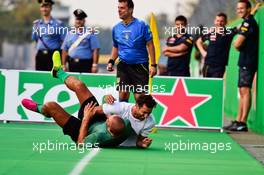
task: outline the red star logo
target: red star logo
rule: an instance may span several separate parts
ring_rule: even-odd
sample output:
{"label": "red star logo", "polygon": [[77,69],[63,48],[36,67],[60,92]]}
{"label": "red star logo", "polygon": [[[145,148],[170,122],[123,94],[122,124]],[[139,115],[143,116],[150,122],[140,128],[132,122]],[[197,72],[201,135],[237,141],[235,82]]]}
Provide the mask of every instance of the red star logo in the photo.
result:
{"label": "red star logo", "polygon": [[186,123],[188,126],[192,126],[197,127],[198,125],[195,112],[194,110],[212,98],[211,97],[210,95],[194,94],[189,94],[184,81],[183,79],[178,79],[173,88],[172,93],[154,94],[153,95],[154,97],[164,108],[163,114],[160,123],[162,125],[168,125],[175,121],[179,119]]}

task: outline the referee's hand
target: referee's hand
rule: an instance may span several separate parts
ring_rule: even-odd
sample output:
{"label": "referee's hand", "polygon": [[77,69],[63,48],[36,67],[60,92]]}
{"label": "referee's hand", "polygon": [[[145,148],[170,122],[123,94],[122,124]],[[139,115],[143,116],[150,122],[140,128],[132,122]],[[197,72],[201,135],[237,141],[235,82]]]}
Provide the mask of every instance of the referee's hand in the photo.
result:
{"label": "referee's hand", "polygon": [[113,64],[109,63],[108,62],[107,69],[109,72],[115,71],[114,70]]}
{"label": "referee's hand", "polygon": [[151,65],[149,72],[150,77],[153,78],[157,73],[157,68],[152,66]]}

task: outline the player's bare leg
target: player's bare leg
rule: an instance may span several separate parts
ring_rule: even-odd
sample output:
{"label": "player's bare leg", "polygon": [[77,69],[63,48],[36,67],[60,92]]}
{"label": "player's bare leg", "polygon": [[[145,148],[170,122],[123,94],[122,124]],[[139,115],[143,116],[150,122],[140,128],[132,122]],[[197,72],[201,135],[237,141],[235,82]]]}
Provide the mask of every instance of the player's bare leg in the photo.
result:
{"label": "player's bare leg", "polygon": [[49,118],[53,118],[57,124],[61,127],[63,127],[68,121],[71,116],[71,115],[66,112],[62,107],[55,102],[48,102],[43,105],[37,103],[29,99],[23,99],[22,101],[22,105],[29,110],[39,113],[43,114],[45,117]]}
{"label": "player's bare leg", "polygon": [[55,51],[52,58],[53,62],[53,68],[51,74],[52,72],[53,77],[57,78],[63,81],[68,88],[73,91],[74,91],[81,105],[82,105],[84,101],[93,96],[93,95],[89,90],[84,83],[77,78],[73,76],[71,76],[65,72],[63,71],[61,61],[60,53],[56,51],[56,53]]}
{"label": "player's bare leg", "polygon": [[64,82],[69,89],[75,92],[76,95],[81,105],[84,101],[93,96],[93,95],[89,90],[84,83],[77,78],[72,76],[70,76],[64,81],[66,82]]}
{"label": "player's bare leg", "polygon": [[68,121],[71,116],[71,115],[66,112],[60,105],[55,102],[48,102],[43,105],[41,113],[46,116],[50,116],[54,119],[57,124],[63,128],[63,127]]}

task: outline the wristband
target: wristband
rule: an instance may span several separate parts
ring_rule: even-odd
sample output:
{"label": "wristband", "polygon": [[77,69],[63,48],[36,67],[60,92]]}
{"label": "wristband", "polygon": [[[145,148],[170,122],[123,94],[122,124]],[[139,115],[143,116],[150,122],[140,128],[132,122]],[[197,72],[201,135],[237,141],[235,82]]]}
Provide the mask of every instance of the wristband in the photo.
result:
{"label": "wristband", "polygon": [[97,64],[93,63],[95,64],[92,64],[92,67],[97,67]]}
{"label": "wristband", "polygon": [[112,64],[114,67],[115,61],[116,60],[110,59],[108,63],[108,64]]}
{"label": "wristband", "polygon": [[151,67],[153,67],[157,68],[157,64],[151,64]]}

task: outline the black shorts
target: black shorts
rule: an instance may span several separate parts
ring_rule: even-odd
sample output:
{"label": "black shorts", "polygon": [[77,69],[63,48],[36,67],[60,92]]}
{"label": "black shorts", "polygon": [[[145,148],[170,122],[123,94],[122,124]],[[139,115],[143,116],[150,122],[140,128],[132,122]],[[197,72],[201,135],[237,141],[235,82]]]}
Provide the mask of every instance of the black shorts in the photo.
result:
{"label": "black shorts", "polygon": [[223,78],[225,71],[226,67],[225,69],[225,66],[217,66],[207,65],[205,64],[203,68],[203,75],[204,77],[215,78]]}
{"label": "black shorts", "polygon": [[[95,97],[93,96],[89,98],[81,105],[81,106],[78,113],[78,118],[71,116],[67,123],[64,125],[63,130],[64,135],[69,135],[74,142],[77,142],[79,134],[79,131],[81,126],[81,122],[83,117],[84,111],[83,111],[86,105],[91,102],[96,103],[97,103],[97,107],[99,105]],[[106,116],[104,115],[95,115],[91,121],[90,121],[89,125],[91,125],[96,122],[101,121],[106,121]]]}
{"label": "black shorts", "polygon": [[147,93],[148,91],[149,71],[148,64],[128,64],[124,63],[126,62],[120,61],[117,66],[117,90],[120,91],[126,92],[141,93]]}
{"label": "black shorts", "polygon": [[68,60],[69,66],[69,71],[72,72],[80,72],[91,73],[92,66],[93,62],[93,59],[78,59],[70,58],[69,56]]}
{"label": "black shorts", "polygon": [[[53,66],[52,57],[53,53],[57,50],[42,50],[44,51],[39,50],[36,55],[35,60],[35,70],[42,71],[51,71],[51,70]],[[62,52],[60,51],[62,50],[58,49],[59,52]]]}
{"label": "black shorts", "polygon": [[256,71],[257,70],[253,70],[243,67],[244,68],[239,67],[239,74],[238,83],[238,87],[247,87],[251,88],[252,86],[252,85]]}

